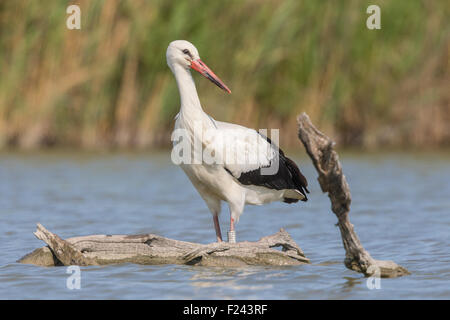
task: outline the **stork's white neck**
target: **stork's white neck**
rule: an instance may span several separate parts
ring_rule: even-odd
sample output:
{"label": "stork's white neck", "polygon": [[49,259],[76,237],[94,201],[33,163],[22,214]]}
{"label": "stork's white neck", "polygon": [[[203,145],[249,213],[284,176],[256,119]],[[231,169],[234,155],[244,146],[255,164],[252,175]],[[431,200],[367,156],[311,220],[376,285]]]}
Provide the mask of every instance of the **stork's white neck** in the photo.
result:
{"label": "stork's white neck", "polygon": [[175,76],[177,84],[179,91],[181,103],[181,108],[180,112],[185,115],[203,114],[203,112],[192,75],[191,75],[190,71],[178,65],[175,65],[172,70]]}

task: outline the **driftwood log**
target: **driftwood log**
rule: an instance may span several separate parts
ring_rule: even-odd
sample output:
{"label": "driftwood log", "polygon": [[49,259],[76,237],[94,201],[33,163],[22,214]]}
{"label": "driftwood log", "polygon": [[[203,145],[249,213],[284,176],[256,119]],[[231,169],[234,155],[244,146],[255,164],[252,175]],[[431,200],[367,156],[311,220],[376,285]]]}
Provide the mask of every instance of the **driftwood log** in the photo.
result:
{"label": "driftwood log", "polygon": [[[154,265],[159,264],[179,264],[209,266],[234,267],[252,265],[280,266],[305,264],[309,262],[300,247],[295,243],[287,232],[283,229],[272,235],[264,237],[256,242],[242,242],[231,244],[226,242],[206,244],[200,244],[175,240],[152,234],[138,235],[93,235],[63,239],[49,231],[38,223],[35,236],[48,245],[37,249],[23,257],[18,262],[42,266],[77,265],[83,266],[92,265],[101,265],[123,263],[130,263]],[[276,250],[277,246],[282,250]]]}
{"label": "driftwood log", "polygon": [[350,190],[340,164],[337,153],[333,149],[335,143],[331,139],[315,128],[307,115],[303,113],[298,118],[299,131],[298,134],[319,175],[318,180],[323,192],[327,192],[331,202],[332,210],[337,217],[343,243],[346,253],[344,263],[346,267],[352,270],[363,273],[367,276],[390,277],[396,277],[409,274],[408,270],[392,261],[375,260],[371,256],[363,247],[350,222],[349,217],[351,198]]}

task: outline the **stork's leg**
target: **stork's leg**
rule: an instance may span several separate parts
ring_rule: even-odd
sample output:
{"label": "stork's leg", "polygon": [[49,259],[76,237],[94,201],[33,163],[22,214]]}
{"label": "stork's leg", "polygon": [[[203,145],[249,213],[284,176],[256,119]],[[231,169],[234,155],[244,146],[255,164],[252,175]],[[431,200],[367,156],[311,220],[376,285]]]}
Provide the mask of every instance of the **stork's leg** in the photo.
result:
{"label": "stork's leg", "polygon": [[235,223],[239,218],[243,211],[245,202],[244,203],[245,199],[243,194],[240,194],[238,198],[233,201],[229,201],[230,215],[230,229],[228,233],[228,242],[231,243],[236,243],[235,224]]}
{"label": "stork's leg", "polygon": [[215,229],[216,234],[217,242],[221,242],[223,241],[222,238],[220,226],[219,222],[218,215],[213,215],[213,217]]}
{"label": "stork's leg", "polygon": [[230,219],[230,231],[234,231],[235,230],[234,227],[234,220],[231,216]]}
{"label": "stork's leg", "polygon": [[219,221],[218,217],[220,213],[221,209],[221,203],[220,199],[219,199],[203,190],[201,192],[199,189],[199,192],[202,197],[205,201],[213,217],[214,224],[217,242],[223,242],[222,238]]}

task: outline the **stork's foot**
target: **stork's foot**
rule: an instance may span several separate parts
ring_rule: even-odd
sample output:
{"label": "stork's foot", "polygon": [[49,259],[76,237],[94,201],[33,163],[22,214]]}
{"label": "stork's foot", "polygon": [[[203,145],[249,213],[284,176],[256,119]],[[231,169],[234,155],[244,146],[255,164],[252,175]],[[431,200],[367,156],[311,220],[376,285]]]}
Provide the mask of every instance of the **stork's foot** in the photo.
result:
{"label": "stork's foot", "polygon": [[231,243],[236,243],[236,235],[234,230],[230,230],[230,232],[229,230],[227,234],[228,238],[228,242]]}
{"label": "stork's foot", "polygon": [[217,242],[219,243],[223,242],[222,238],[221,237],[217,237]]}

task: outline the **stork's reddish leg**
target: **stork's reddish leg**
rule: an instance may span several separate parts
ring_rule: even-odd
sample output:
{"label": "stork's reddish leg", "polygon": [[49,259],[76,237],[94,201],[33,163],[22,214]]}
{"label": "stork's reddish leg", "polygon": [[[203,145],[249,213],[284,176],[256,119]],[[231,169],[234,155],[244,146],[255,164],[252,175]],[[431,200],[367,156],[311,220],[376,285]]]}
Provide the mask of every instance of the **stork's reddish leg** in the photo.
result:
{"label": "stork's reddish leg", "polygon": [[218,215],[214,215],[213,217],[215,230],[217,239],[217,242],[221,242],[223,241],[222,238],[220,226],[219,222]]}
{"label": "stork's reddish leg", "polygon": [[236,243],[235,229],[234,226],[234,220],[231,216],[230,221],[230,231],[228,233],[228,242],[231,243]]}

